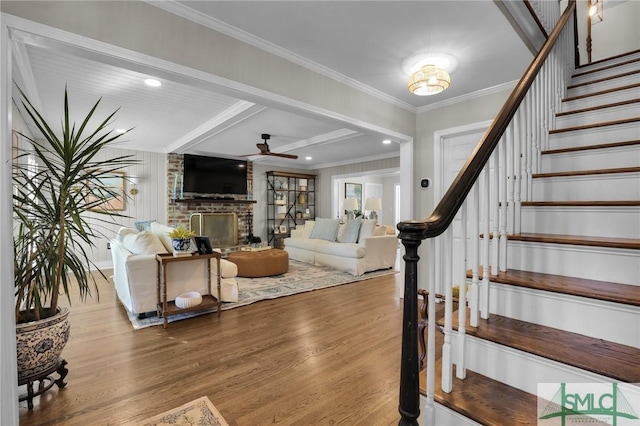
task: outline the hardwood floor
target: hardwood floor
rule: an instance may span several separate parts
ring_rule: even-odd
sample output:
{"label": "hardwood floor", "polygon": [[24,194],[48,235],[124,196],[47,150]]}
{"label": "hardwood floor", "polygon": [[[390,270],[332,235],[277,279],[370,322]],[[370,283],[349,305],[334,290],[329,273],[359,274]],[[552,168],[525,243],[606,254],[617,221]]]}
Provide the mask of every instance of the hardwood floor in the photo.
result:
{"label": "hardwood floor", "polygon": [[213,314],[171,323],[166,330],[159,326],[134,331],[109,282],[100,282],[100,303],[90,300],[83,304],[74,300],[71,312],[71,338],[63,354],[68,363],[67,387],[61,390],[56,387],[35,400],[34,410],[28,412],[25,401],[20,403],[20,425],[134,425],[143,420],[202,396],[208,397],[230,425],[261,425],[265,424],[298,425],[397,425],[401,339],[402,303],[397,294],[403,278],[397,274],[383,277],[258,303],[222,312],[221,319]]}

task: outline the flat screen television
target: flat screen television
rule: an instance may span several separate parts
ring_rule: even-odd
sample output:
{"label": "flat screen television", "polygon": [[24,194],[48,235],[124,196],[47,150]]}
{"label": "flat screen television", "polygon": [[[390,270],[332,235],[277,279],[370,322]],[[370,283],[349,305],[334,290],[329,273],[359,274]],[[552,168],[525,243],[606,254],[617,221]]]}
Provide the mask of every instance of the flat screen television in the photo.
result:
{"label": "flat screen television", "polygon": [[207,194],[247,194],[247,161],[233,159],[184,154],[184,169],[183,192]]}

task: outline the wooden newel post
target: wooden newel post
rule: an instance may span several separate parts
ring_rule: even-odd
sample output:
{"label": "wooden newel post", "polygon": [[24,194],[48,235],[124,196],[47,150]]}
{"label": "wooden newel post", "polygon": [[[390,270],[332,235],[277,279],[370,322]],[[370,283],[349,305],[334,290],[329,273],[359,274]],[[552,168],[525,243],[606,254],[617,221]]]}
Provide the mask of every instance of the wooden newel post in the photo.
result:
{"label": "wooden newel post", "polygon": [[405,254],[403,258],[405,262],[405,278],[402,346],[399,409],[401,417],[398,425],[418,425],[418,417],[420,413],[419,404],[419,370],[418,347],[418,310],[417,279],[418,248],[421,243],[421,233],[416,229],[407,229],[402,222],[398,227],[401,231],[399,235],[405,248]]}

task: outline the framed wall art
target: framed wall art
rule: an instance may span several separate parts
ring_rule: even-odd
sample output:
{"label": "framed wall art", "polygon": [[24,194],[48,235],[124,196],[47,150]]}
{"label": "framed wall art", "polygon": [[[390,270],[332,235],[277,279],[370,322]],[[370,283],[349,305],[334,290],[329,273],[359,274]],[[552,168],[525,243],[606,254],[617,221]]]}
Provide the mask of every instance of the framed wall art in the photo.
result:
{"label": "framed wall art", "polygon": [[356,198],[358,205],[357,211],[362,211],[362,184],[356,183],[345,183],[345,199],[350,198]]}
{"label": "framed wall art", "polygon": [[126,209],[125,200],[125,180],[126,176],[124,172],[112,172],[107,175],[94,179],[88,183],[88,189],[87,202],[91,203],[100,198],[106,198],[105,202],[96,205],[90,210],[97,211],[102,211],[106,210],[113,211],[123,211]]}

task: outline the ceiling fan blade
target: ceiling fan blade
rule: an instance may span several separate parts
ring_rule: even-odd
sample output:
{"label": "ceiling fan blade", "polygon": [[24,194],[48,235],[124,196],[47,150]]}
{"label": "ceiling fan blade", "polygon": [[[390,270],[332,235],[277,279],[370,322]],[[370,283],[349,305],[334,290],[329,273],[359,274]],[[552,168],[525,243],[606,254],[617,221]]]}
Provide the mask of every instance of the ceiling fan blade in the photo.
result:
{"label": "ceiling fan blade", "polygon": [[280,153],[268,152],[269,153],[264,153],[264,155],[268,155],[275,156],[283,158],[292,159],[296,159],[299,157],[296,155]]}
{"label": "ceiling fan blade", "polygon": [[256,145],[260,151],[261,154],[264,154],[270,152],[268,145],[265,143],[257,143]]}

